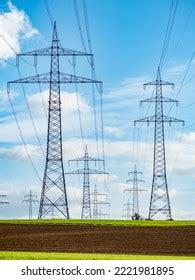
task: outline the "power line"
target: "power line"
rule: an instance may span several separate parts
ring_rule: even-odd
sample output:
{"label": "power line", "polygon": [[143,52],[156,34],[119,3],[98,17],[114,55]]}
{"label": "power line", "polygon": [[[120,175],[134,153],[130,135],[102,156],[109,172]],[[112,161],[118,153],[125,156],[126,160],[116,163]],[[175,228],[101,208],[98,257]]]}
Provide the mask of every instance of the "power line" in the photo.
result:
{"label": "power line", "polygon": [[[80,131],[82,142],[83,152],[85,149],[85,145],[84,136],[82,122],[81,115],[80,104],[79,97],[78,86],[76,82],[75,85],[76,96],[77,104],[77,108],[79,123]],[[73,63],[73,68],[74,74],[76,77],[76,63]]]}
{"label": "power line", "polygon": [[159,64],[159,68],[162,68],[162,66],[164,62],[167,52],[171,36],[171,35],[173,28],[174,23],[178,5],[178,0],[176,0],[176,3],[174,7],[174,0],[172,0],[171,4],[171,8],[170,10],[168,22],[165,36],[162,50]]}
{"label": "power line", "polygon": [[[27,106],[28,111],[31,121],[33,129],[34,129],[35,135],[36,138],[39,146],[44,157],[44,151],[38,134],[37,130],[30,107],[26,94],[25,89],[23,84],[21,84],[22,89],[24,97],[25,102]],[[2,34],[0,35],[8,46],[15,54],[17,57],[17,52],[15,50],[4,36]],[[20,80],[21,78],[21,74],[19,66],[19,62],[17,58],[17,68],[19,76]],[[27,62],[22,56],[22,60],[27,63],[31,65],[33,64]]]}
{"label": "power line", "polygon": [[[74,8],[75,13],[78,27],[81,40],[84,51],[85,52],[87,53],[87,51],[84,38],[82,30],[81,25],[79,14],[77,6],[77,1],[75,0],[73,0]],[[89,63],[90,65],[90,60],[88,57],[87,60]]]}
{"label": "power line", "polygon": [[[36,126],[34,120],[31,109],[30,108],[30,107],[27,97],[25,89],[23,83],[21,83],[21,86],[24,98],[28,111],[31,121],[33,129],[34,130],[37,141],[42,153],[42,154],[44,158],[45,154],[42,144],[40,140]],[[21,78],[22,80],[21,72],[18,64],[17,67],[20,80]]]}
{"label": "power line", "polygon": [[50,20],[50,22],[53,28],[54,23],[54,20],[50,11],[50,10],[47,0],[44,0],[45,5],[47,13],[48,13],[48,16]]}
{"label": "power line", "polygon": [[177,10],[178,4],[178,0],[176,0],[175,7],[174,4],[174,0],[172,0],[171,7],[169,15],[167,27],[162,50],[160,58],[160,61],[158,67],[161,68],[163,64],[167,53],[168,47],[170,41],[171,35],[173,28],[174,23]]}
{"label": "power line", "polygon": [[[176,94],[176,98],[175,96],[176,100],[179,95],[184,85],[185,80],[190,68],[193,58],[195,54],[195,52],[193,52],[186,68],[186,71],[185,72],[182,80],[178,90]],[[170,109],[168,113],[168,115],[169,115],[173,107],[173,104],[170,108]]]}
{"label": "power line", "polygon": [[[25,149],[27,156],[34,171],[39,181],[42,182],[42,181],[37,170],[35,166],[28,150],[26,142],[25,142],[21,127],[20,126],[16,113],[13,103],[10,96],[10,92],[8,90],[7,95],[8,93],[8,97],[11,107],[14,117],[19,133],[21,139]],[[17,52],[15,50],[7,40],[1,33],[0,36],[8,46],[14,53],[16,56],[17,54]],[[23,61],[28,64],[31,65],[30,63],[23,58],[22,59]]]}
{"label": "power line", "polygon": [[[43,107],[44,113],[46,119],[47,121],[47,111],[44,100],[43,95],[43,94],[40,82],[38,82],[39,91],[41,96],[41,102]],[[36,75],[39,76],[38,73],[37,65],[33,65],[35,66]]]}
{"label": "power line", "polygon": [[[0,36],[1,38],[2,36],[2,38],[7,45],[13,52],[17,57],[17,53],[18,54],[16,51],[13,47],[8,41],[5,37],[5,35],[4,37],[1,33]],[[25,63],[31,66],[33,65],[25,59],[23,58],[21,58]]]}
{"label": "power line", "polygon": [[9,92],[7,92],[9,101],[11,106],[11,107],[14,117],[19,133],[21,139],[23,144],[28,158],[30,162],[34,172],[36,175],[39,181],[42,183],[42,180],[35,166],[28,150],[28,148],[26,142],[25,142],[23,134],[17,117],[11,97]]}
{"label": "power line", "polygon": [[[98,139],[97,120],[96,108],[95,91],[95,87],[93,83],[92,85],[93,103],[93,109],[94,119],[95,131],[96,145],[97,155],[99,158],[99,148]],[[81,24],[76,0],[73,0],[74,8],[75,13],[78,27],[81,40],[84,51],[87,52],[87,50],[83,34],[81,26]],[[83,2],[83,6],[85,21],[87,36],[89,52],[92,54],[91,42],[89,29],[88,18],[87,13],[86,4],[87,3]],[[96,75],[95,76],[94,61],[95,60],[87,58],[87,60],[92,69],[92,79],[95,79]]]}
{"label": "power line", "polygon": [[185,23],[180,35],[177,43],[170,56],[169,55],[169,59],[171,58],[177,49],[181,42],[185,33],[187,27],[189,23],[189,21],[192,15],[193,11],[193,6],[190,10]]}
{"label": "power line", "polygon": [[[92,47],[90,33],[88,17],[86,2],[84,0],[82,1],[83,5],[84,17],[85,22],[85,26],[86,30],[87,38],[89,53],[93,54]],[[96,104],[95,91],[95,84],[92,84],[93,103],[93,105],[94,111],[93,109],[94,117],[95,133],[96,143],[97,155],[99,158],[99,150],[98,137],[97,120]],[[90,64],[91,68],[91,73],[92,79],[96,80],[96,76],[94,63],[94,59],[92,59]],[[104,158],[103,159],[104,161]]]}
{"label": "power line", "polygon": [[[102,147],[102,156],[104,161],[104,165],[103,167],[105,172],[105,155],[104,136],[104,127],[103,108],[103,97],[102,99],[103,89],[101,88],[98,90],[100,94],[100,106],[101,124],[101,129]],[[89,21],[87,7],[86,2],[87,1],[83,0],[83,7],[85,23],[87,37],[88,43],[89,52],[92,53],[93,53],[91,38],[89,25]],[[93,98],[94,113],[95,129],[96,140],[97,150],[97,154],[99,154],[98,138],[97,125],[96,105],[95,100],[95,89],[94,84],[92,84]],[[92,79],[96,80],[96,72],[95,70],[94,57],[91,61],[91,63]],[[107,190],[106,178],[104,174],[104,185]],[[97,83],[96,86],[97,88]]]}

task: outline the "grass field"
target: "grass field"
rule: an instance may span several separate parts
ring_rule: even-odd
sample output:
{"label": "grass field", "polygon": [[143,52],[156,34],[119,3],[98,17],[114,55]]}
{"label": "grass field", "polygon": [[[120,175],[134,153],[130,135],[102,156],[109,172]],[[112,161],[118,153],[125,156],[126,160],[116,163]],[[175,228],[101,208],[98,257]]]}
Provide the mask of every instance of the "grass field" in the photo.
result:
{"label": "grass field", "polygon": [[21,224],[33,224],[62,225],[86,225],[113,226],[195,226],[195,221],[191,220],[186,221],[180,220],[167,221],[161,220],[143,220],[135,221],[129,220],[131,221],[123,220],[80,220],[72,219],[68,220],[62,219],[48,219],[36,220],[38,219],[30,220],[16,220],[12,219],[14,220],[0,220],[0,223]]}
{"label": "grass field", "polygon": [[11,252],[4,251],[0,252],[0,260],[195,260],[195,256],[161,256],[141,255],[130,255],[98,254],[93,254],[71,253],[54,253],[26,252]]}

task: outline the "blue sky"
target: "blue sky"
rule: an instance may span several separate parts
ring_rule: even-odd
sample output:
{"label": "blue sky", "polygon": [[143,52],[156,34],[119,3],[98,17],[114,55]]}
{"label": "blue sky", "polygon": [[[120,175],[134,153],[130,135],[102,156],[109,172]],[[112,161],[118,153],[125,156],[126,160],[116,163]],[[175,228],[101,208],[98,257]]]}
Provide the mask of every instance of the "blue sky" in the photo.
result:
{"label": "blue sky", "polygon": [[[111,218],[121,218],[123,206],[127,202],[128,194],[123,193],[128,172],[137,164],[137,168],[144,173],[145,187],[149,191],[140,195],[140,211],[143,216],[147,217],[152,177],[153,139],[153,125],[134,128],[133,121],[147,115],[154,115],[154,108],[146,106],[140,109],[138,101],[151,97],[152,89],[143,90],[143,83],[148,82],[154,79],[159,61],[166,29],[170,9],[171,1],[140,0],[136,1],[122,0],[88,0],[87,5],[89,17],[91,37],[98,81],[102,80],[104,84],[104,118],[106,166],[110,176],[109,184],[110,186]],[[193,119],[194,115],[195,65],[195,59],[191,64],[181,91],[177,94],[190,59],[195,48],[195,38],[194,34],[195,26],[195,2],[180,0],[178,7],[165,62],[162,69],[162,79],[175,83],[175,90],[165,89],[164,95],[173,98],[177,97],[180,105],[177,109],[172,108],[171,115],[180,119],[184,119],[186,126],[182,131],[181,125],[175,125],[171,128],[166,128],[167,173],[173,218],[178,219],[194,219],[195,192],[194,188],[195,174],[195,137]],[[15,63],[14,54],[0,36],[0,117],[0,126],[1,130],[0,139],[0,193],[7,193],[11,205],[0,205],[0,218],[22,218],[27,217],[27,206],[21,203],[23,197],[30,189],[40,198],[41,186],[30,165],[16,127],[6,93],[6,85],[7,81],[19,79],[16,67],[7,64],[3,59],[10,63]],[[1,1],[0,8],[0,32],[14,48],[18,52],[23,52],[41,48],[51,45],[52,27],[43,0],[35,1],[16,0],[11,2]],[[76,98],[74,87],[65,87],[62,92],[63,110],[62,115],[63,129],[64,162],[66,171],[69,171],[67,163],[68,159],[82,156],[82,150],[78,120]],[[72,0],[47,0],[53,17],[57,22],[59,37],[64,47],[77,50],[83,50],[77,24]],[[41,179],[43,175],[44,161],[37,144],[24,100],[20,85],[14,85],[11,92],[14,104],[26,142]],[[79,99],[81,107],[81,116],[84,129],[85,141],[88,145],[89,152],[92,156],[96,156],[96,149],[94,129],[92,93],[89,86],[79,86]],[[45,118],[41,101],[41,95],[37,86],[24,86],[41,141],[45,149],[47,120]],[[76,178],[67,178],[67,189],[71,217],[80,217],[81,212],[82,178]],[[84,59],[78,62],[77,73],[81,76],[90,77],[90,68]],[[23,78],[35,74],[35,68],[21,61],[20,68]],[[38,72],[48,72],[49,63],[44,60],[38,59]],[[104,191],[102,178],[91,178],[91,190],[97,181],[99,191]],[[86,40],[82,10],[82,0],[77,0],[81,23]],[[73,72],[66,60],[62,62],[63,72]],[[46,107],[48,97],[47,88],[42,86],[42,94]],[[98,134],[100,139],[100,122],[99,105],[97,105]],[[165,112],[169,112],[170,105],[166,105]],[[34,215],[37,216],[37,204],[34,209]]]}

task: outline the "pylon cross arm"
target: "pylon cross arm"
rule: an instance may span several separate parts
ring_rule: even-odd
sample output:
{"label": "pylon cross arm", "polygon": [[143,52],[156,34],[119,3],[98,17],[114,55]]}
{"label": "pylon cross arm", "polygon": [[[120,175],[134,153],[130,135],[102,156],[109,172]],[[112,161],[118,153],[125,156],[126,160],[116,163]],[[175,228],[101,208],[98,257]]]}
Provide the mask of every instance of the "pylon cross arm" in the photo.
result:
{"label": "pylon cross arm", "polygon": [[[18,61],[21,56],[51,56],[53,51],[52,47],[47,47],[49,48],[45,48],[28,52],[18,54],[17,57]],[[63,56],[90,56],[92,57],[93,55],[89,53],[82,52],[74,50],[68,49],[61,47],[58,46],[57,50],[58,54],[58,55]]]}
{"label": "pylon cross arm", "polygon": [[173,123],[180,122],[183,124],[184,127],[185,122],[182,120],[167,116],[164,115],[163,118],[163,122],[167,122],[171,124],[171,123],[175,122]]}
{"label": "pylon cross arm", "polygon": [[85,161],[85,160],[90,161],[103,161],[101,162],[105,161],[103,159],[95,158],[94,158],[87,156],[88,157],[83,157],[69,160],[68,162],[72,162]]}
{"label": "pylon cross arm", "polygon": [[148,123],[148,126],[150,122],[155,122],[155,116],[150,116],[145,118],[139,119],[134,121],[134,123],[135,127],[137,123],[144,122]]}
{"label": "pylon cross arm", "polygon": [[133,182],[141,182],[145,183],[145,180],[140,179],[134,180],[136,179],[130,179],[126,180],[126,183]]}
{"label": "pylon cross arm", "polygon": [[9,202],[5,201],[6,202],[0,201],[0,204],[9,204]]}
{"label": "pylon cross arm", "polygon": [[87,170],[83,169],[76,170],[74,171],[64,173],[67,175],[70,174],[86,174],[86,172],[89,174],[104,174],[108,175],[109,173],[101,171],[100,171],[93,169],[88,168]]}
{"label": "pylon cross arm", "polygon": [[178,119],[171,117],[163,115],[163,116],[158,119],[156,116],[150,116],[145,118],[139,119],[134,121],[134,123],[135,127],[137,123],[143,122],[148,124],[148,126],[150,122],[165,122],[170,124],[171,126],[171,123],[181,122],[183,125],[184,127],[184,123],[185,124],[183,120]]}
{"label": "pylon cross arm", "polygon": [[143,85],[144,89],[148,86],[159,86],[157,85],[162,86],[172,86],[173,89],[174,87],[174,83],[172,83],[160,80],[161,81],[158,80],[153,81],[148,83],[146,83]]}
{"label": "pylon cross arm", "polygon": [[43,74],[42,74],[24,78],[8,82],[7,86],[8,94],[10,91],[10,85],[16,83],[32,83],[30,84],[38,83],[47,84],[60,82],[61,83],[67,84],[68,83],[93,83],[100,84],[101,87],[103,82],[95,80],[77,76],[64,73],[59,73],[59,81],[52,81],[50,72],[48,72]]}
{"label": "pylon cross arm", "polygon": [[[172,103],[176,103],[177,107],[178,105],[178,101],[170,98],[164,97],[163,96],[161,101],[167,103],[165,102],[169,103],[168,102]],[[142,106],[142,103],[152,102],[156,102],[156,97],[151,97],[153,98],[150,98],[143,100],[140,101],[140,106]]]}

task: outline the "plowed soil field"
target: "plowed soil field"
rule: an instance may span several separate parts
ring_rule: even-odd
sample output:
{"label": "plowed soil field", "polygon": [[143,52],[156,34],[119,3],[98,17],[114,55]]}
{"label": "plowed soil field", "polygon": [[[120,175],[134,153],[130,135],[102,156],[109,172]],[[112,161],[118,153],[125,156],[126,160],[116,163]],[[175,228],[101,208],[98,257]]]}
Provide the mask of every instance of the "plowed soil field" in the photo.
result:
{"label": "plowed soil field", "polygon": [[0,251],[25,251],[48,252],[61,252],[84,253],[101,253],[124,254],[136,254],[159,255],[195,255],[195,226],[168,226],[164,227],[132,226],[104,226],[82,225],[57,225],[5,224],[0,224]]}

